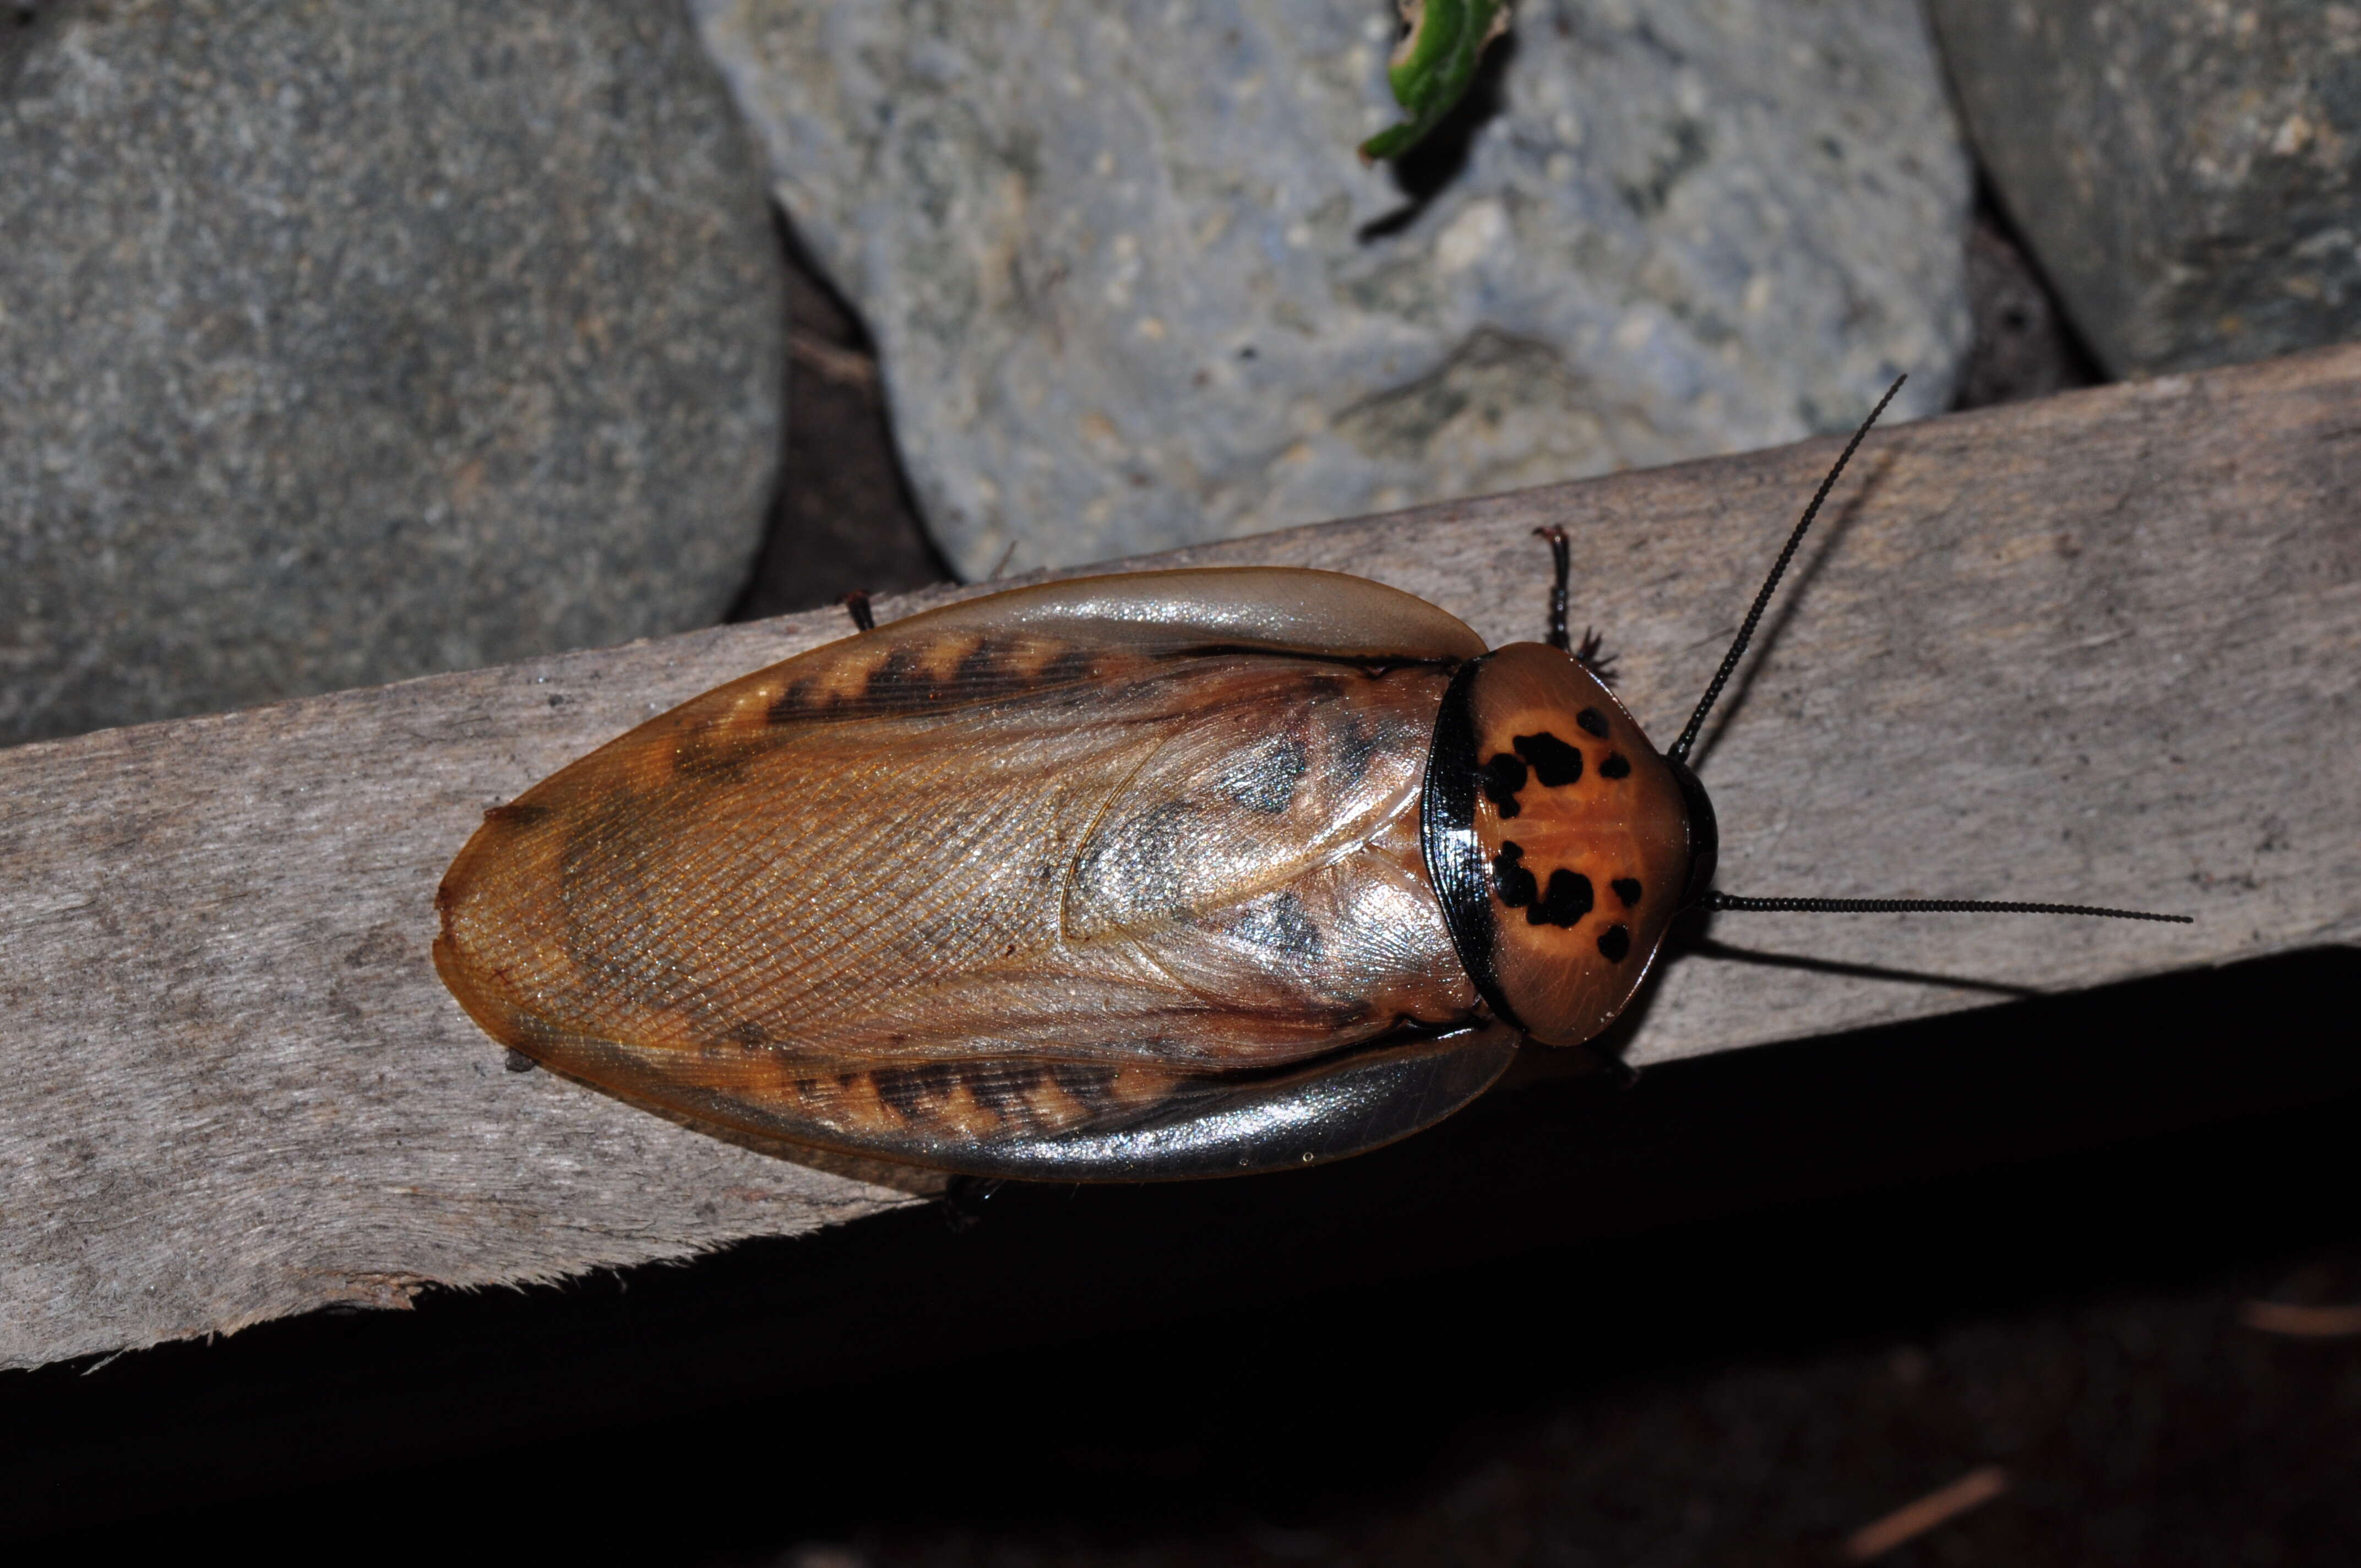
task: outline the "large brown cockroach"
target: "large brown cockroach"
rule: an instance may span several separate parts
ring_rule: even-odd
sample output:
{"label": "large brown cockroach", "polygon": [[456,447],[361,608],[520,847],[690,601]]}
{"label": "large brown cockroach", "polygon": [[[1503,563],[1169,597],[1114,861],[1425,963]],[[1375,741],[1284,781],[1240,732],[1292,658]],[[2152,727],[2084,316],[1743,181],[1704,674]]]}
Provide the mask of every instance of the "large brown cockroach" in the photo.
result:
{"label": "large brown cockroach", "polygon": [[701,1121],[826,1149],[980,1176],[1120,1180],[1210,1176],[1316,1163],[1386,1144],[1451,1114],[1498,1079],[1522,1041],[1573,1047],[1598,1036],[1632,998],[1682,909],[2005,910],[2170,918],[2071,906],[1909,900],[1740,899],[1715,891],[1716,817],[1686,756],[1863,424],[1804,514],[1687,727],[1661,755],[1565,634],[1566,547],[1559,534],[1549,641],[1489,650],[1466,624],[1423,600],[1354,576],[1288,568],[1191,570],[1081,578],[990,595],[869,630],[723,685],[635,729],[490,813],[442,883],[436,964],[450,991],[494,1038],[563,1072]]}

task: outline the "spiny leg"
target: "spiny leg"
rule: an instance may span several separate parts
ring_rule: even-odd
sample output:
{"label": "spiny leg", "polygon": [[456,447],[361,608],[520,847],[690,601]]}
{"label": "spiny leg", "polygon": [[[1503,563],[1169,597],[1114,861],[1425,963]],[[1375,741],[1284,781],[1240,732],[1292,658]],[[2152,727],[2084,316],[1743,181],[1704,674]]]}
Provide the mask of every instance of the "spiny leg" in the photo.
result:
{"label": "spiny leg", "polygon": [[1614,656],[1602,652],[1600,633],[1588,627],[1578,648],[1572,643],[1568,627],[1570,569],[1570,547],[1567,534],[1562,526],[1550,525],[1535,529],[1533,534],[1548,543],[1553,555],[1553,580],[1546,640],[1549,645],[1569,652],[1602,683],[1612,685]]}
{"label": "spiny leg", "polygon": [[1572,651],[1567,621],[1569,599],[1570,546],[1565,531],[1556,524],[1534,529],[1534,535],[1545,541],[1552,551],[1554,574],[1546,635],[1547,644],[1562,651]]}
{"label": "spiny leg", "polygon": [[1598,1070],[1608,1075],[1614,1087],[1620,1090],[1628,1090],[1634,1086],[1640,1078],[1640,1071],[1618,1052],[1599,1048],[1594,1042],[1579,1047]]}
{"label": "spiny leg", "polygon": [[1615,655],[1602,650],[1602,635],[1597,630],[1587,627],[1582,641],[1575,651],[1576,659],[1604,685],[1614,685]]}
{"label": "spiny leg", "polygon": [[984,1207],[1004,1184],[1003,1179],[953,1175],[938,1200],[939,1210],[947,1227],[955,1234],[963,1234],[974,1228],[984,1218]]}

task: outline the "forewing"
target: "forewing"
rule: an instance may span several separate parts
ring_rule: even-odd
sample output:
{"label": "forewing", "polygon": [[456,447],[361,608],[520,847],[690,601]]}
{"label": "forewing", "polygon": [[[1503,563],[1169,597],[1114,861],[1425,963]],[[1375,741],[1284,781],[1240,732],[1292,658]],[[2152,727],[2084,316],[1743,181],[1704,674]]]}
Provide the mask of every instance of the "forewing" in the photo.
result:
{"label": "forewing", "polygon": [[[1332,574],[1211,572],[1097,579],[973,601],[828,646],[706,694],[570,766],[493,815],[445,877],[437,963],[454,992],[493,1036],[574,1074],[708,1120],[907,1158],[916,1125],[938,1146],[1039,1142],[1137,1117],[1225,1072],[1255,1073],[1389,1029],[1385,1016],[1341,1036],[1286,1016],[1233,1030],[1227,997],[1209,994],[1127,940],[1070,940],[1068,895],[1083,847],[1159,755],[1173,752],[1173,777],[1208,780],[1233,813],[1260,822],[1295,766],[1284,744],[1257,750],[1257,733],[1310,734],[1305,683],[1411,674],[1463,655],[1473,635],[1420,600]],[[1403,806],[1405,777],[1365,762],[1323,826],[1263,834],[1167,914],[1191,920],[1334,857]],[[1209,718],[1244,749],[1230,758],[1189,740]],[[1398,649],[1354,624],[1356,614],[1409,627]],[[1308,652],[1271,645],[1292,623],[1316,645]],[[1350,736],[1313,737],[1343,757]]]}
{"label": "forewing", "polygon": [[1065,894],[1063,929],[1071,941],[1089,944],[1145,932],[1245,903],[1359,848],[1380,823],[1409,815],[1422,776],[1433,711],[1446,676],[1412,671],[1388,679],[1349,676],[1295,660],[1269,658],[1241,663],[1184,724],[1177,725],[1106,799],[1076,858]]}
{"label": "forewing", "polygon": [[965,601],[881,628],[880,636],[932,636],[953,630],[1005,634],[1049,634],[1101,647],[1126,646],[1154,655],[1210,647],[1252,649],[1340,660],[1387,663],[1409,661],[1457,662],[1481,655],[1486,644],[1466,624],[1426,601],[1361,577],[1295,568],[1242,567],[1107,575],[1044,584]]}
{"label": "forewing", "polygon": [[1519,1039],[1513,1031],[1489,1024],[1441,1036],[1379,1041],[1306,1067],[1256,1073],[1191,1073],[1145,1066],[1116,1067],[990,1057],[905,1066],[800,1060],[740,1048],[706,1049],[691,1062],[642,1047],[584,1039],[562,1053],[569,1069],[599,1084],[703,1121],[797,1143],[962,1174],[1050,1180],[1156,1180],[1245,1174],[1322,1163],[1394,1142],[1448,1116],[1488,1089],[1513,1060]]}
{"label": "forewing", "polygon": [[1514,1058],[1521,1039],[1513,1030],[1491,1024],[1433,1039],[1411,1039],[1261,1081],[1200,1078],[1181,1082],[1162,1107],[1124,1124],[1077,1128],[1054,1137],[952,1152],[978,1174],[1071,1180],[1152,1180],[1240,1174],[1314,1165],[1381,1146],[1432,1125],[1473,1101],[1499,1078]]}

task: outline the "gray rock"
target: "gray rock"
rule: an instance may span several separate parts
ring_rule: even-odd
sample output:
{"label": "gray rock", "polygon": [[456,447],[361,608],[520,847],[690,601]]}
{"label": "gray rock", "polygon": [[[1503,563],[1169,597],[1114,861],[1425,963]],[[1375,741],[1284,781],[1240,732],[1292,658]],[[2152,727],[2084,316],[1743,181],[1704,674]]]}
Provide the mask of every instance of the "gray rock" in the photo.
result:
{"label": "gray rock", "polygon": [[1931,7],[1958,96],[1993,186],[2097,356],[2115,375],[2214,366],[2350,338],[2361,325],[2361,7],[2316,0],[2244,0],[2238,6],[2194,5],[2186,0],[2112,0],[2106,4],[2032,5],[2016,0],[1933,0]]}
{"label": "gray rock", "polygon": [[1494,79],[1504,107],[1477,126],[1455,173],[1447,146],[1428,161],[1442,188],[1419,203],[1353,148],[1396,115],[1382,77],[1393,31],[1388,0],[980,0],[841,5],[824,0],[693,0],[703,36],[765,140],[777,192],[822,266],[865,315],[878,341],[906,461],[928,521],[961,574],[1076,561],[1771,443],[1851,425],[1899,369],[1913,372],[1904,416],[1943,409],[1969,335],[1961,262],[1970,181],[1916,0],[1568,1],[1523,4]]}
{"label": "gray rock", "polygon": [[580,0],[531,6],[333,0],[300,7],[221,0],[48,6],[0,55],[0,740],[20,740],[627,639],[717,620],[757,548],[783,414],[785,334],[780,258],[759,161],[685,17],[672,7]]}
{"label": "gray rock", "polygon": [[2019,248],[1990,214],[1980,209],[1968,236],[1965,263],[1973,329],[1972,346],[1955,389],[1955,408],[1964,410],[2029,400],[2094,384],[2099,378],[2086,354],[2072,338],[2053,296]]}

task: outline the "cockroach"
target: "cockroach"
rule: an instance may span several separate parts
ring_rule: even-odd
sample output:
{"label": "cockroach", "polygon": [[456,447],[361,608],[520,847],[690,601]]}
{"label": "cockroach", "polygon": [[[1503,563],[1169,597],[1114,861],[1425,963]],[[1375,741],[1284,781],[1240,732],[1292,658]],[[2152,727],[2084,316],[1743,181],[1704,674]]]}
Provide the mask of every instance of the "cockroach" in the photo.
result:
{"label": "cockroach", "polygon": [[1716,890],[1717,819],[1688,754],[1815,516],[1885,401],[1881,400],[1814,495],[1679,738],[1660,754],[1566,630],[1568,551],[1558,531],[1547,640],[1489,650],[1466,625],[1424,600],[1357,577],[1304,569],[1229,568],[1101,576],[1008,590],[923,613],[855,634],[720,686],[638,727],[488,814],[439,888],[438,972],[492,1038],[568,1076],[699,1122],[811,1147],[982,1177],[1130,1180],[1216,1176],[1318,1163],[1384,1145],[1441,1120],[1485,1091],[1524,1043],[1573,1047],[1604,1031],[1640,988],[1681,910],[2004,911],[2182,920],[2135,911],[2024,903],[1737,897]]}

